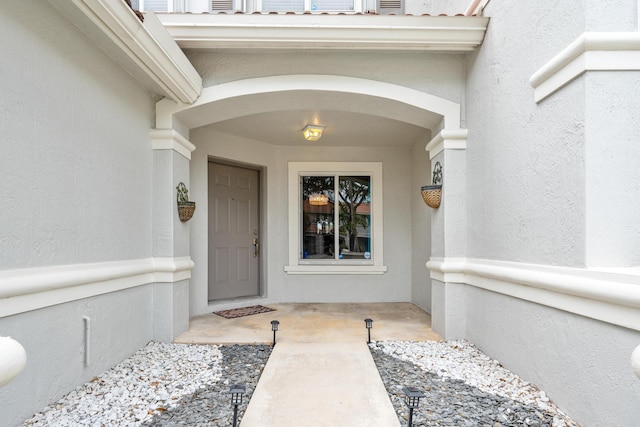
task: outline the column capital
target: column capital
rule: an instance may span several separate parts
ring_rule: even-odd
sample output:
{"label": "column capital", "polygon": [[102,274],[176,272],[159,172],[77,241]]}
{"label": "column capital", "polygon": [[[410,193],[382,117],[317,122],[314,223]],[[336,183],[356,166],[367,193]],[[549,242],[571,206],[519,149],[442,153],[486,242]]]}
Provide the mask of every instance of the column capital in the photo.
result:
{"label": "column capital", "polygon": [[425,147],[425,151],[428,151],[430,159],[432,159],[441,152],[446,149],[462,150],[466,150],[466,142],[468,133],[468,129],[443,129],[434,137],[429,142]]}

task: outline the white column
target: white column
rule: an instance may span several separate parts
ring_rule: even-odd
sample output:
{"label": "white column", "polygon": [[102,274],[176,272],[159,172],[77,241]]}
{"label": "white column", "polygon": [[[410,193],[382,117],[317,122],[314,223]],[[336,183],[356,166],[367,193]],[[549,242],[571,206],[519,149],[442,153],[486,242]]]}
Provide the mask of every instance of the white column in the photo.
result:
{"label": "white column", "polygon": [[[466,146],[467,129],[450,130],[444,129],[428,143],[426,149],[429,153],[432,171],[438,161],[442,167],[442,197],[440,207],[436,209],[431,209],[431,257],[438,260],[457,259],[465,257],[466,253]],[[463,339],[466,334],[466,299],[465,284],[458,282],[446,282],[441,274],[430,272],[432,287],[432,329],[446,339]]]}
{"label": "white column", "polygon": [[[190,255],[189,223],[180,221],[177,208],[177,186],[182,181],[189,189],[189,165],[192,152],[196,147],[175,129],[152,129],[151,135],[154,152],[153,178],[152,249],[153,256],[159,258],[184,258]],[[156,283],[154,290],[154,340],[171,341],[188,328],[189,320],[189,279],[175,282]],[[197,215],[197,205],[195,215]]]}

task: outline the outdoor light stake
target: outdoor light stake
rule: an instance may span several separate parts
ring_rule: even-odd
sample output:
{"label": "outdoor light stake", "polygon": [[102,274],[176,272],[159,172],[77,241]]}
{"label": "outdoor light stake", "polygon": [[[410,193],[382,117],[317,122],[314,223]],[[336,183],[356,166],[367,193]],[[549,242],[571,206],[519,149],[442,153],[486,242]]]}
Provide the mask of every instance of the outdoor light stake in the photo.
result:
{"label": "outdoor light stake", "polygon": [[368,339],[367,344],[371,343],[371,331],[373,320],[369,318],[368,318],[363,321],[365,321],[365,325],[368,331]]}
{"label": "outdoor light stake", "polygon": [[405,402],[409,408],[409,412],[408,427],[412,427],[413,423],[413,410],[418,408],[420,398],[425,397],[425,395],[415,387],[407,386],[402,389],[405,394]]}
{"label": "outdoor light stake", "polygon": [[236,385],[231,386],[229,393],[231,394],[231,402],[234,407],[233,423],[232,426],[237,427],[237,420],[238,406],[242,404],[243,396],[246,390],[244,385],[238,384],[234,384]]}
{"label": "outdoor light stake", "polygon": [[276,331],[278,330],[279,322],[278,320],[272,320],[271,323],[273,334],[273,346],[275,346],[276,342]]}

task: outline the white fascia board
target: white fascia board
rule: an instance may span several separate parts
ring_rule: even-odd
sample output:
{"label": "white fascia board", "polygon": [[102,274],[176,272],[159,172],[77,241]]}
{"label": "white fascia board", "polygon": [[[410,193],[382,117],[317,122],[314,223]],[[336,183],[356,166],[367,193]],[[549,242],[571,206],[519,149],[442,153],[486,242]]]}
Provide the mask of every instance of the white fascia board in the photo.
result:
{"label": "white fascia board", "polygon": [[432,159],[441,152],[446,149],[461,150],[465,150],[466,146],[468,131],[467,129],[444,129],[440,132],[428,142],[424,150],[429,152],[430,159]]}
{"label": "white fascia board", "polygon": [[144,23],[140,21],[124,1],[102,0],[48,0],[60,11],[135,77],[152,90],[178,102],[193,103],[199,95],[202,87],[202,79],[176,43],[152,13],[146,13]]}
{"label": "white fascia board", "polygon": [[531,76],[530,83],[534,90],[534,99],[538,103],[583,74],[588,71],[640,71],[640,33],[634,32],[613,32],[599,33],[587,32],[582,35],[543,66]]}
{"label": "white fascia board", "polygon": [[228,49],[345,49],[368,50],[412,50],[454,52],[465,52],[474,50],[483,41],[489,18],[482,17],[444,16],[351,15],[285,14],[236,14],[232,15],[216,14],[156,14],[181,48]]}
{"label": "white fascia board", "polygon": [[431,278],[444,283],[462,283],[511,296],[628,328],[640,331],[640,270],[630,270],[610,272],[606,271],[489,260],[462,258],[431,258],[427,264]]}
{"label": "white fascia board", "polygon": [[152,258],[85,264],[78,264],[0,271],[0,318],[49,306],[153,283],[172,283],[190,279],[194,263],[190,257],[178,257],[174,258]]}

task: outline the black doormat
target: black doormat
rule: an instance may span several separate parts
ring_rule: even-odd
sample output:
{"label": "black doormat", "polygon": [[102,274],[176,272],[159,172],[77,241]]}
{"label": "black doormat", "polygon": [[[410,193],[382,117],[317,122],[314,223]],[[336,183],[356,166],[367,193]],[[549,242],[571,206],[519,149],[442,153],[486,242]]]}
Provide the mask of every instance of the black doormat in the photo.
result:
{"label": "black doormat", "polygon": [[274,309],[260,305],[254,305],[254,306],[225,310],[214,312],[214,314],[218,315],[225,318],[229,319],[258,314],[274,311],[276,310]]}

